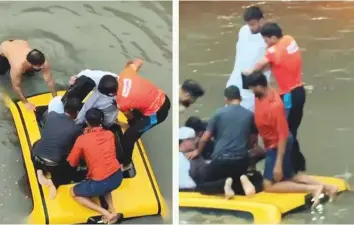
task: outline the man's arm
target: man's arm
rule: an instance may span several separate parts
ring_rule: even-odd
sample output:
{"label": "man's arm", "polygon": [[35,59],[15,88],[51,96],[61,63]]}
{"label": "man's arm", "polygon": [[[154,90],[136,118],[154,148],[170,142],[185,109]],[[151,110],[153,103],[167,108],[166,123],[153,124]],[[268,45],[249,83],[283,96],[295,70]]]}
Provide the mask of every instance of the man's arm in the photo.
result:
{"label": "man's arm", "polygon": [[217,121],[218,115],[218,113],[215,113],[211,119],[209,120],[206,131],[205,131],[198,144],[198,149],[199,154],[202,153],[208,141],[212,138],[214,133],[215,133]]}
{"label": "man's arm", "polygon": [[53,97],[57,96],[57,93],[55,88],[55,84],[53,78],[51,74],[50,67],[49,63],[46,61],[43,68],[43,77],[48,86],[49,89],[53,96]]}
{"label": "man's arm", "polygon": [[99,97],[97,92],[95,90],[87,99],[77,116],[76,123],[77,124],[83,124],[85,120],[85,116],[87,111],[92,108],[96,101]]}
{"label": "man's arm", "polygon": [[258,144],[258,132],[257,128],[255,124],[254,116],[252,114],[252,117],[250,131],[249,144],[250,148],[253,148],[257,146]]}
{"label": "man's arm", "polygon": [[71,167],[75,167],[79,165],[80,161],[81,154],[82,152],[81,141],[80,136],[76,141],[73,148],[72,149],[67,159],[67,160],[71,166]]}
{"label": "man's arm", "polygon": [[251,74],[256,71],[261,71],[267,67],[270,63],[269,59],[266,57],[265,57],[259,61],[255,64],[254,68],[251,68],[253,69],[243,71],[244,74],[247,75]]}
{"label": "man's arm", "polygon": [[143,60],[141,59],[137,59],[135,60],[130,60],[126,63],[126,67],[130,67],[132,68],[137,72],[139,71],[143,64]]}
{"label": "man's arm", "polygon": [[28,102],[26,98],[23,93],[21,86],[21,81],[22,71],[19,69],[15,68],[11,68],[10,73],[12,85],[13,90],[17,93],[20,98],[20,99],[25,105]]}
{"label": "man's arm", "polygon": [[200,139],[198,144],[198,148],[197,150],[199,154],[201,154],[205,148],[205,147],[207,143],[211,138],[212,137],[212,133],[208,131],[205,131],[203,135]]}

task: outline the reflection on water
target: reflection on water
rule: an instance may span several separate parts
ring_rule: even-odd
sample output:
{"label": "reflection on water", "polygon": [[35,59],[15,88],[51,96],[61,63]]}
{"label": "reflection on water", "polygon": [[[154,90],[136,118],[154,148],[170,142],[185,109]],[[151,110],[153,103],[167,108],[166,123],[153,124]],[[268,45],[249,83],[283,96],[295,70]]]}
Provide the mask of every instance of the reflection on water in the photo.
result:
{"label": "reflection on water", "polygon": [[[0,41],[19,38],[28,40],[33,47],[43,50],[52,66],[52,73],[58,86],[66,86],[69,77],[86,68],[91,69],[100,69],[118,73],[123,67],[127,59],[142,57],[146,63],[140,72],[166,91],[167,95],[172,97],[172,51],[172,28],[171,24],[172,4],[168,2],[0,2],[0,11],[2,18],[6,23],[1,24]],[[19,223],[31,211],[31,201],[21,155],[21,151],[11,117],[8,112],[0,113],[0,223]],[[171,207],[172,191],[171,145],[172,141],[171,128],[172,130],[171,116],[165,122],[146,134],[143,138],[156,176],[164,196]],[[40,75],[29,79],[24,79],[24,91],[26,95],[49,91]],[[9,77],[0,77],[0,85],[10,91]],[[159,222],[149,219],[145,219],[138,222],[153,223]],[[0,112],[5,111],[4,106],[0,104]]]}
{"label": "reflection on water", "polygon": [[[354,127],[352,98],[354,62],[354,21],[352,14],[354,7],[354,2],[180,2],[180,79],[192,78],[200,81],[207,91],[204,97],[196,104],[182,115],[180,121],[181,125],[189,115],[196,115],[205,118],[209,118],[216,108],[223,106],[223,92],[228,78],[233,69],[237,36],[239,28],[243,25],[242,16],[244,9],[251,4],[259,4],[264,10],[266,19],[277,21],[283,27],[284,33],[294,36],[303,51],[303,68],[305,85],[308,92],[304,118],[299,133],[301,147],[308,161],[308,171],[314,174],[331,176],[342,175],[349,179],[354,168],[352,144],[351,140],[354,135]],[[313,221],[312,215],[308,212],[290,215],[285,218],[284,223],[327,223],[348,223],[352,221],[350,214],[354,214],[353,197],[349,193],[339,197],[337,202],[325,205],[324,220],[317,219]],[[199,217],[204,218],[202,213],[181,213],[181,220]],[[228,223],[244,223],[235,217],[228,217]],[[353,186],[353,179],[348,180]]]}

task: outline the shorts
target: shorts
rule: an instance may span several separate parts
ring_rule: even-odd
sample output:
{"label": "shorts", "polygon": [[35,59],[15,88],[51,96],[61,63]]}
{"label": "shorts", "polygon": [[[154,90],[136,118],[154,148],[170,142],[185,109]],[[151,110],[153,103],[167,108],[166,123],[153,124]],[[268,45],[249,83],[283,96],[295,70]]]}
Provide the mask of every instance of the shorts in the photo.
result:
{"label": "shorts", "polygon": [[158,124],[164,121],[167,117],[168,116],[171,105],[169,98],[168,98],[166,94],[165,99],[165,100],[163,104],[157,112],[151,115],[147,116],[143,116],[143,120],[147,121],[146,122],[145,127],[144,127],[141,129],[139,129],[139,132],[145,132]]}
{"label": "shorts", "polygon": [[[284,104],[285,110],[286,108],[286,113],[288,120],[291,119],[299,120],[299,125],[300,123],[302,118],[304,105],[306,100],[306,92],[303,85],[295,88],[289,92],[282,95],[281,94],[281,98]],[[289,118],[290,117],[295,117],[293,118]],[[296,117],[301,117],[299,118]]]}
{"label": "shorts", "polygon": [[96,181],[91,179],[87,179],[74,186],[73,190],[76,196],[85,197],[95,197],[102,196],[106,194],[111,192],[116,189],[121,185],[123,178],[123,174],[121,170],[119,169],[118,171],[113,174],[109,177],[101,181]]}
{"label": "shorts", "polygon": [[[287,142],[286,149],[284,156],[283,163],[283,180],[287,180],[292,178],[293,177],[292,158],[291,154],[293,142],[293,138],[292,135],[290,135]],[[273,179],[273,172],[276,161],[277,155],[277,151],[276,147],[271,149],[267,149],[266,152],[264,175],[263,174],[264,179],[271,181],[275,181]]]}
{"label": "shorts", "polygon": [[7,74],[7,73],[10,69],[10,64],[8,60],[4,55],[0,54],[0,75],[3,75]]}

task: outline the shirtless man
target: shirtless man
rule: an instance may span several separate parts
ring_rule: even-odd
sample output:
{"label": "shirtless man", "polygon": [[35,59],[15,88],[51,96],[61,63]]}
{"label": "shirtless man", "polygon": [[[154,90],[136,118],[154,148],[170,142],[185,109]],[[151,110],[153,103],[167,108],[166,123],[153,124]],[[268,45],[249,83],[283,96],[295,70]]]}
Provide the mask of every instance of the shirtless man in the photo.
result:
{"label": "shirtless man", "polygon": [[0,46],[0,75],[5,75],[10,69],[10,74],[12,85],[13,90],[19,95],[20,99],[24,104],[27,109],[33,111],[35,110],[35,105],[27,101],[26,97],[25,97],[21,88],[22,76],[31,76],[38,72],[42,71],[44,79],[47,84],[54,98],[57,94],[54,82],[50,72],[50,66],[43,53],[36,49],[32,49],[29,45],[27,41],[21,40],[9,40],[1,43]]}

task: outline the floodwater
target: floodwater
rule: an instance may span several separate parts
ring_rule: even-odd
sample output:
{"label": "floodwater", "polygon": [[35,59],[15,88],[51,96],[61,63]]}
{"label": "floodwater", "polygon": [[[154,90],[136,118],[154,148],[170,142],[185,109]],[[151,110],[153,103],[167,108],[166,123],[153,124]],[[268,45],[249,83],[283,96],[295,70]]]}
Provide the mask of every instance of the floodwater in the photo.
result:
{"label": "floodwater", "polygon": [[[13,39],[27,39],[33,47],[43,50],[52,66],[52,73],[58,86],[65,86],[70,76],[84,69],[100,69],[118,73],[123,67],[127,59],[141,57],[146,61],[140,73],[166,91],[167,95],[172,99],[172,2],[0,2],[0,11],[2,20],[7,22],[1,24],[0,40]],[[21,154],[21,150],[12,120],[2,105],[0,105],[0,116],[0,223],[21,223],[31,210],[32,205],[25,175]],[[145,146],[160,187],[170,209],[172,196],[172,114],[166,121],[143,136]],[[42,78],[38,76],[24,82],[24,91],[26,95],[44,92],[48,90]],[[159,218],[149,218],[130,221],[132,223],[160,223]],[[8,90],[9,84],[7,77],[0,77],[0,84]]]}
{"label": "floodwater", "polygon": [[[331,176],[342,175],[348,179],[350,184],[354,185],[354,180],[349,179],[354,167],[354,158],[353,144],[354,128],[352,96],[354,84],[354,20],[353,16],[354,8],[354,2],[267,2],[180,2],[180,80],[191,78],[199,80],[206,90],[205,96],[181,116],[181,124],[188,116],[196,115],[206,119],[219,107],[223,106],[223,92],[228,78],[233,69],[237,36],[239,28],[243,25],[242,15],[245,7],[256,3],[264,9],[266,19],[279,22],[285,33],[294,36],[303,51],[303,76],[308,94],[303,121],[299,131],[299,141],[308,163],[308,171],[312,174]],[[341,195],[334,204],[326,204],[322,219],[315,216],[306,211],[299,214],[291,214],[285,218],[284,223],[352,223],[352,215],[354,211],[354,194],[346,193]],[[249,221],[238,218],[230,214],[220,214],[215,212],[183,211],[179,214],[182,223],[243,223]]]}

